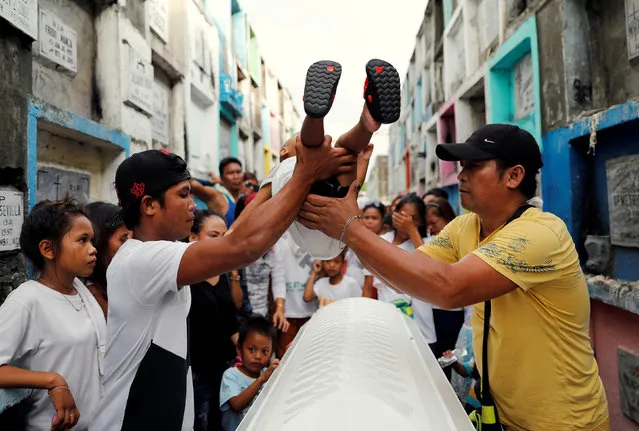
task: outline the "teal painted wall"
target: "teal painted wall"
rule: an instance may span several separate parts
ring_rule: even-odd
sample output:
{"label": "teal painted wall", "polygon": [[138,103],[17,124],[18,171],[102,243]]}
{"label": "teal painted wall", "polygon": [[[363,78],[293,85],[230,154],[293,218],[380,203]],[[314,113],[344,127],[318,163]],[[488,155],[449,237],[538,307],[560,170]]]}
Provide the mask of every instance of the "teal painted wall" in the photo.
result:
{"label": "teal painted wall", "polygon": [[231,144],[231,151],[230,149],[231,156],[235,157],[239,157],[239,151],[238,147],[239,137],[239,131],[237,123],[233,123],[232,125]]}
{"label": "teal painted wall", "polygon": [[244,69],[248,68],[248,45],[247,22],[246,13],[242,11],[235,13],[232,17],[234,37],[233,40],[235,55]]}
{"label": "teal painted wall", "polygon": [[444,0],[443,2],[444,16],[444,26],[445,28],[448,24],[451,18],[454,11],[453,8],[453,0]]}
{"label": "teal painted wall", "polygon": [[250,51],[249,54],[249,72],[251,76],[258,86],[262,85],[261,80],[262,71],[261,66],[261,60],[259,48],[257,39],[253,36],[250,40],[249,47]]}
{"label": "teal painted wall", "polygon": [[[224,117],[226,119],[231,123],[231,138],[230,155],[234,157],[238,157],[239,153],[238,147],[239,137],[239,131],[236,119],[231,112],[220,103],[219,106],[220,113],[220,117]],[[220,141],[220,131],[218,128],[218,144]]]}
{"label": "teal painted wall", "polygon": [[[487,117],[489,123],[507,123],[516,124],[528,131],[534,136],[541,148],[542,145],[541,108],[541,97],[536,17],[533,15],[517,29],[515,33],[501,46],[489,62],[487,75],[489,103]],[[532,62],[534,97],[534,107],[531,114],[515,121],[514,68],[518,61],[530,53]]]}

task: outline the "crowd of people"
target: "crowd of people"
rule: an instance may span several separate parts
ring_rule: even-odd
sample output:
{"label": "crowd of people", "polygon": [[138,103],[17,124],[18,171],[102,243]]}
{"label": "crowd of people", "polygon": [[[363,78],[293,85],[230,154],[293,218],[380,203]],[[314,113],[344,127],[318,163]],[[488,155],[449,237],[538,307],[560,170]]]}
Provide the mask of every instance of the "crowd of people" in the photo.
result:
{"label": "crowd of people", "polygon": [[[284,277],[289,273],[274,246],[294,216],[284,221],[277,212],[296,213],[292,209],[302,203],[303,195],[291,200],[293,188],[272,200],[271,231],[261,232],[269,217],[255,218],[233,234],[227,234],[227,226],[250,200],[256,189],[256,178],[243,173],[238,159],[224,159],[220,164],[220,184],[215,188],[193,182],[183,160],[174,154],[153,150],[134,155],[121,165],[115,180],[121,206],[97,201],[84,207],[67,197],[60,201],[43,201],[34,206],[21,227],[21,250],[34,267],[38,276],[14,290],[0,308],[0,385],[4,410],[0,422],[5,429],[233,429],[276,367],[274,327],[284,332],[290,330],[286,315],[296,316],[292,299],[286,312],[287,286],[297,287]],[[345,156],[352,167],[353,158],[342,151],[333,152],[329,143],[319,150],[297,186],[303,189],[324,170],[319,159],[333,156],[338,162],[327,168],[338,172]],[[204,191],[207,204],[226,211],[222,214],[208,209],[196,210],[191,189]],[[312,312],[315,308],[300,298],[300,306]],[[303,292],[310,271],[298,281]],[[158,406],[170,406],[175,411],[157,411]],[[223,244],[208,238],[226,239]],[[269,302],[269,290],[275,294]]]}
{"label": "crowd of people", "polygon": [[[121,316],[109,315],[109,287],[107,283],[107,271],[120,248],[126,244],[128,254],[144,243],[134,239],[119,206],[104,202],[94,202],[83,207],[69,198],[57,202],[43,201],[34,207],[24,224],[21,237],[22,250],[39,272],[38,278],[24,284],[7,299],[0,312],[0,325],[12,329],[12,338],[2,337],[0,352],[7,365],[0,368],[0,385],[5,388],[27,386],[40,390],[4,414],[4,421],[15,421],[21,411],[27,429],[86,429],[104,405],[100,380],[104,378],[104,363],[107,319],[120,320]],[[318,309],[340,299],[363,296],[391,303],[414,319],[436,356],[453,349],[463,318],[439,318],[430,304],[397,292],[367,271],[353,251],[346,248],[333,259],[317,261],[285,234],[254,262],[190,285],[190,306],[188,310],[189,353],[192,376],[195,430],[233,430],[302,327]],[[203,185],[189,178],[182,194],[187,197],[189,184],[208,209],[191,209],[193,217],[189,235],[182,240],[185,245],[167,243],[145,251],[136,251],[136,257],[147,261],[139,267],[128,267],[125,273],[142,279],[133,282],[147,285],[147,290],[130,285],[127,300],[150,308],[159,298],[154,290],[163,284],[162,274],[149,273],[144,270],[162,264],[174,267],[178,262],[170,248],[184,249],[186,244],[226,236],[228,228],[257,195],[259,184],[255,175],[243,172],[241,161],[228,157],[219,164],[219,178],[212,173],[212,185]],[[443,189],[432,189],[421,198],[414,193],[398,196],[389,207],[379,202],[368,202],[361,210],[365,227],[402,249],[413,250],[427,242],[456,216]],[[139,315],[121,324],[148,326],[153,317],[140,318],[140,311],[129,310]],[[121,354],[122,367],[132,358],[126,348]],[[127,341],[132,349],[140,339]],[[160,264],[150,264],[164,254]],[[287,146],[281,152],[286,159]],[[125,378],[124,370],[116,378]]]}
{"label": "crowd of people", "polygon": [[[477,422],[509,431],[557,429],[581,431],[609,431],[607,401],[588,335],[589,297],[574,244],[561,220],[526,203],[534,196],[542,161],[539,147],[530,134],[513,125],[487,125],[477,130],[465,143],[438,145],[436,154],[443,160],[460,161],[459,186],[462,206],[469,212],[456,216],[444,189],[429,190],[423,197],[412,193],[397,196],[388,208],[377,201],[358,207],[357,198],[374,147],[368,141],[381,124],[398,120],[400,100],[399,77],[391,64],[373,59],[366,66],[365,102],[359,122],[335,142],[323,133],[323,119],[332,104],[342,66],[334,62],[318,62],[310,67],[304,97],[307,116],[301,130],[280,149],[280,164],[260,183],[234,158],[223,159],[208,185],[193,180],[182,157],[166,151],[150,150],[134,154],[121,163],[114,177],[119,206],[97,201],[83,207],[67,197],[59,201],[42,201],[33,207],[23,223],[19,245],[38,275],[14,290],[0,308],[0,404],[5,407],[0,422],[1,429],[105,431],[128,430],[235,430],[303,327],[319,308],[355,296],[385,302],[414,321],[435,356],[452,365],[444,370],[453,381],[452,372],[481,382],[477,390],[458,389],[463,403]],[[196,209],[195,195],[206,209]]]}

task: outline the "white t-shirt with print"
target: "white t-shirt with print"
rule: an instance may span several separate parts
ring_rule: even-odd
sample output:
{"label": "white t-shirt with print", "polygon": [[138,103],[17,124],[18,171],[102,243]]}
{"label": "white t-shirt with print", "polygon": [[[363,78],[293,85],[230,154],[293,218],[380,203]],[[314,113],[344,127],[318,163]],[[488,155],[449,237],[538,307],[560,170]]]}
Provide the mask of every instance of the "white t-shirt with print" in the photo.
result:
{"label": "white t-shirt with print", "polygon": [[[432,304],[412,298],[408,295],[399,293],[393,290],[382,281],[375,277],[373,284],[378,291],[378,299],[387,302],[392,302],[396,300],[403,299],[412,304],[414,319],[427,343],[434,343],[437,339],[434,324],[432,308]],[[409,240],[396,246],[402,249],[411,252],[417,250],[412,242]],[[392,244],[396,234],[392,231],[380,236]],[[422,239],[426,242],[428,238]]]}
{"label": "white t-shirt with print", "polygon": [[279,254],[276,254],[274,247],[255,262],[245,268],[245,274],[249,299],[253,312],[266,317],[268,314],[268,290],[270,284],[272,290],[274,299],[282,298],[286,298],[286,289],[284,279],[284,269]]}
{"label": "white t-shirt with print", "polygon": [[318,307],[317,301],[305,302],[303,297],[306,285],[311,273],[313,265],[315,261],[313,257],[298,246],[292,239],[289,233],[285,233],[275,245],[275,253],[281,257],[278,264],[283,267],[284,279],[286,290],[285,314],[287,318],[304,318],[309,317],[315,313]]}
{"label": "white t-shirt with print", "polygon": [[145,429],[192,430],[194,421],[193,389],[190,363],[188,353],[187,317],[190,309],[191,297],[189,285],[178,289],[177,278],[179,266],[184,253],[190,244],[181,242],[161,241],[142,242],[131,238],[120,248],[107,270],[109,305],[107,321],[107,348],[105,358],[104,394],[100,404],[100,410],[91,426],[92,431],[140,430]]}
{"label": "white t-shirt with print", "polygon": [[346,275],[347,275],[355,279],[359,285],[363,288],[365,277],[364,268],[361,262],[355,253],[350,249],[349,249],[346,254],[345,258],[347,263]]}
{"label": "white t-shirt with print", "polygon": [[[75,279],[73,285],[78,292],[85,290],[84,301],[80,295],[64,295],[35,281],[27,281],[11,292],[0,309],[0,365],[10,365],[20,368],[35,371],[56,372],[64,377],[73,396],[81,416],[74,430],[86,431],[99,406],[101,389],[98,360],[98,341],[96,329],[87,312],[87,307],[93,307],[94,316],[102,316],[101,325],[105,325],[102,312],[97,302],[80,280]],[[35,390],[30,400],[31,408],[26,418],[28,431],[37,431],[50,429],[52,419],[56,413],[46,390]]]}
{"label": "white t-shirt with print", "polygon": [[[398,300],[404,300],[408,302],[412,302],[412,298],[408,295],[397,292],[387,285],[381,280],[376,277],[374,280],[373,285],[377,290],[378,294],[378,300],[386,302],[392,302]],[[415,248],[412,242],[409,240],[396,246],[401,249],[414,252]],[[392,243],[395,237],[395,233],[391,231],[385,234],[380,237],[388,242]]]}
{"label": "white t-shirt with print", "polygon": [[336,301],[348,298],[361,297],[362,295],[362,288],[355,279],[347,275],[344,275],[341,281],[334,285],[330,283],[329,277],[324,277],[316,281],[313,287],[314,292],[318,298],[320,308]]}

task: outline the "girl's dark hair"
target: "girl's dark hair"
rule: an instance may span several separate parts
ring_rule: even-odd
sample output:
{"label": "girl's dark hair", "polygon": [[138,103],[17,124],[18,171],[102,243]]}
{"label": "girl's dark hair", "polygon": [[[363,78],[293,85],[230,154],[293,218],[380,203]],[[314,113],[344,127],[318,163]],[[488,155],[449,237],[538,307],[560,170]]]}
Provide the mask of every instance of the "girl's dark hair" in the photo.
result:
{"label": "girl's dark hair", "polygon": [[398,195],[392,200],[391,205],[392,207],[393,205],[393,204],[397,202],[403,198],[404,196],[403,197],[400,193],[400,195]]}
{"label": "girl's dark hair", "polygon": [[427,208],[427,215],[431,210],[437,216],[442,218],[448,223],[452,221],[456,216],[455,212],[447,199],[440,198],[436,198],[431,201],[426,203],[425,205]]}
{"label": "girl's dark hair", "polygon": [[80,216],[86,216],[83,207],[67,195],[60,201],[51,201],[47,200],[37,203],[26,218],[22,226],[20,237],[20,245],[22,252],[33,264],[37,270],[43,271],[45,262],[44,258],[40,252],[39,245],[41,241],[46,240],[52,241],[54,250],[57,255],[60,250],[61,241],[64,236],[71,228],[73,219]]}
{"label": "girl's dark hair", "polygon": [[436,188],[432,188],[427,191],[422,197],[423,200],[427,195],[432,195],[438,198],[448,199],[449,195],[447,191],[441,188],[437,187]]}
{"label": "girl's dark hair", "polygon": [[[411,204],[416,206],[419,216],[420,220],[422,220],[421,226],[418,226],[418,231],[422,237],[426,237],[427,233],[426,224],[426,206],[423,201],[418,195],[414,193],[410,193],[402,198],[396,206],[395,212],[399,212],[405,205]],[[396,231],[395,227],[392,228]]]}
{"label": "girl's dark hair", "polygon": [[[346,256],[349,249],[348,247],[345,247],[338,255],[333,258],[334,259],[341,256],[343,261],[346,261]],[[332,260],[333,259],[324,259],[323,262],[328,262]]]}
{"label": "girl's dark hair", "polygon": [[375,209],[375,210],[379,211],[380,215],[382,219],[383,220],[386,214],[386,207],[380,202],[375,202],[367,204],[364,208],[362,212],[364,212],[371,208]]}
{"label": "girl's dark hair", "polygon": [[122,219],[115,216],[121,211],[121,207],[108,203],[99,201],[88,204],[86,208],[87,215],[94,227],[95,234],[94,245],[97,251],[97,260],[95,268],[92,274],[87,279],[94,282],[106,293],[106,271],[107,269],[106,256],[109,240],[111,237],[124,223]]}
{"label": "girl's dark hair", "polygon": [[387,225],[393,227],[392,218],[392,213],[391,213],[384,215],[382,225]]}
{"label": "girl's dark hair", "polygon": [[193,224],[191,228],[191,233],[196,235],[200,233],[202,226],[206,220],[210,217],[217,217],[221,219],[226,225],[226,221],[224,217],[218,213],[207,209],[197,210],[194,214],[195,218]]}
{"label": "girl's dark hair", "polygon": [[270,321],[264,317],[260,315],[254,314],[244,321],[240,328],[239,333],[238,342],[238,346],[241,347],[249,333],[256,332],[270,338],[273,342],[275,334],[273,327]]}

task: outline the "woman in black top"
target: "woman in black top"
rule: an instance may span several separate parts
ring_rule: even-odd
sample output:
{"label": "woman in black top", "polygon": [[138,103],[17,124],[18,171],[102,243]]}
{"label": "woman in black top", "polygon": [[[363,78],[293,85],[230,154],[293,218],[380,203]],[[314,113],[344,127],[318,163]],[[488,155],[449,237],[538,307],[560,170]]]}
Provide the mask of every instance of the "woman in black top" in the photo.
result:
{"label": "woman in black top", "polygon": [[[236,356],[235,346],[238,335],[237,307],[234,298],[241,291],[237,275],[225,274],[191,286],[192,300],[189,321],[190,353],[194,384],[195,420],[194,431],[217,431],[222,429],[219,405],[219,394],[222,375]],[[223,217],[209,210],[202,210],[195,213],[195,219],[189,238],[190,242],[223,236],[227,228]]]}
{"label": "woman in black top", "polygon": [[88,204],[85,208],[88,216],[94,227],[95,238],[93,243],[97,251],[97,260],[93,273],[83,281],[85,285],[93,295],[102,309],[105,317],[107,319],[108,303],[106,276],[106,272],[109,265],[118,250],[127,240],[131,238],[131,231],[125,226],[123,220],[117,219],[117,214],[121,211],[121,207],[108,203],[99,201]]}

